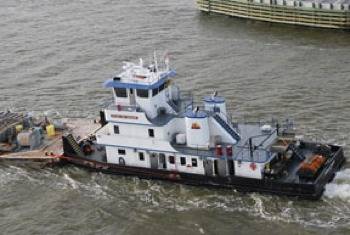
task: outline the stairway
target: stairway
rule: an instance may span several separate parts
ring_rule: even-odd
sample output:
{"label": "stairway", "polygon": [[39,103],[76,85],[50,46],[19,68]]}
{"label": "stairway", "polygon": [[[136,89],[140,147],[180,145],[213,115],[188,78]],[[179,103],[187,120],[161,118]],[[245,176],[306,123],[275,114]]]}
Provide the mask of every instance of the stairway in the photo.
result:
{"label": "stairway", "polygon": [[178,106],[171,100],[170,100],[167,102],[170,107],[176,112],[178,112]]}
{"label": "stairway", "polygon": [[217,114],[216,114],[213,116],[215,120],[216,120],[218,124],[219,123],[221,127],[227,131],[231,136],[231,137],[237,141],[237,142],[241,140],[241,138],[239,134],[225,121]]}
{"label": "stairway", "polygon": [[77,154],[79,157],[83,157],[85,155],[82,151],[79,145],[78,144],[75,140],[72,134],[67,134],[69,135],[63,136],[63,143],[64,153],[69,155],[72,154],[72,149],[76,155]]}

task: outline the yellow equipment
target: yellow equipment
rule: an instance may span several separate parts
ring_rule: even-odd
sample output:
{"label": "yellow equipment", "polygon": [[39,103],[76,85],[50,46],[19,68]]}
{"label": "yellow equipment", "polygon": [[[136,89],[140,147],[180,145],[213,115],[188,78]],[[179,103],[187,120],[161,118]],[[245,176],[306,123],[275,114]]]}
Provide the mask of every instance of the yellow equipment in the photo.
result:
{"label": "yellow equipment", "polygon": [[16,125],[15,130],[16,128],[16,133],[20,133],[23,129],[23,125],[19,124],[20,125]]}
{"label": "yellow equipment", "polygon": [[55,129],[54,125],[47,125],[46,128],[47,136],[50,137],[55,136],[56,132],[55,134]]}

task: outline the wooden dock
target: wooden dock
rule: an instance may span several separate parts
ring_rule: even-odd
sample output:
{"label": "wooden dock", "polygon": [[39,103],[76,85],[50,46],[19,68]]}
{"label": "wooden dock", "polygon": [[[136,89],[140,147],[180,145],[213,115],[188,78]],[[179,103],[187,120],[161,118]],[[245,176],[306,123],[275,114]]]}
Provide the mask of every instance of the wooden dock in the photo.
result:
{"label": "wooden dock", "polygon": [[270,22],[291,24],[315,27],[342,29],[350,29],[350,10],[349,3],[314,2],[287,0],[197,0],[198,7],[201,11],[210,12],[243,18]]}
{"label": "wooden dock", "polygon": [[12,164],[18,164],[39,163],[45,165],[51,165],[60,163],[63,151],[62,144],[62,135],[66,133],[72,133],[75,138],[79,137],[84,138],[93,133],[100,127],[100,124],[88,119],[67,119],[66,123],[68,126],[67,130],[63,131],[58,131],[55,136],[51,138],[39,149],[31,151],[24,151],[20,152],[8,153],[0,155],[0,162]]}

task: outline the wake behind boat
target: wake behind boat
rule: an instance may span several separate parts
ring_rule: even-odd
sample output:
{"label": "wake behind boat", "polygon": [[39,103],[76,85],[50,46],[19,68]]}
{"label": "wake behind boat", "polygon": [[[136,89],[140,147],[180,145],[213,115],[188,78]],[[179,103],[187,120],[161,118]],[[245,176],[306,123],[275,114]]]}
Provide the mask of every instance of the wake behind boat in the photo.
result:
{"label": "wake behind boat", "polygon": [[196,105],[191,94],[182,91],[174,83],[175,71],[170,69],[168,60],[159,66],[156,58],[151,65],[146,67],[141,59],[139,64],[125,62],[122,72],[105,82],[104,86],[113,90],[113,102],[101,112],[101,128],[88,138],[78,141],[71,135],[63,136],[64,159],[72,164],[107,173],[137,176],[141,178],[169,180],[187,184],[231,188],[241,191],[269,193],[315,199],[322,197],[325,186],[334,176],[345,161],[342,146],[305,141],[296,137],[292,123],[238,123],[232,120],[226,106],[225,98],[215,93],[202,98],[202,104]]}

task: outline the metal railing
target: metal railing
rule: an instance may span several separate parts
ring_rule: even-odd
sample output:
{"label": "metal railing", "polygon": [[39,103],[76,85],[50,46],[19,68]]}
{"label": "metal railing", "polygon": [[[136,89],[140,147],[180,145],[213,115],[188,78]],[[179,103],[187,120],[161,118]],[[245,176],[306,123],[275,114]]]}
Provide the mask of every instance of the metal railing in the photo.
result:
{"label": "metal railing", "polygon": [[123,111],[134,112],[143,112],[140,106],[136,105],[118,105],[112,104],[106,109],[111,110]]}
{"label": "metal railing", "polygon": [[294,127],[294,122],[290,119],[288,119],[288,118],[283,121],[279,121],[279,120],[273,118],[268,120],[269,119],[264,120],[266,119],[253,120],[253,119],[248,120],[244,118],[239,118],[241,119],[236,119],[238,123],[246,124],[249,125],[249,124],[254,125],[262,126],[267,124],[273,126],[274,126],[278,123],[282,129],[293,129]]}
{"label": "metal railing", "polygon": [[120,111],[137,112],[143,112],[140,106],[136,105],[126,105],[120,104],[116,105],[113,101],[102,102],[101,107],[102,109],[113,110]]}
{"label": "metal railing", "polygon": [[240,149],[236,154],[236,159],[234,160],[240,160],[245,161],[243,160],[249,161],[260,162],[264,162],[268,161],[271,157],[271,153],[267,150],[263,149],[258,149],[254,151],[253,152],[253,156],[250,155],[250,151],[249,147],[243,147],[239,146],[241,147],[236,147]]}
{"label": "metal railing", "polygon": [[188,91],[179,91],[179,99],[177,100],[171,100],[167,101],[172,103],[172,105],[176,106],[176,111],[179,115],[183,115],[184,113],[188,111],[188,109],[193,107],[193,96],[192,92]]}

